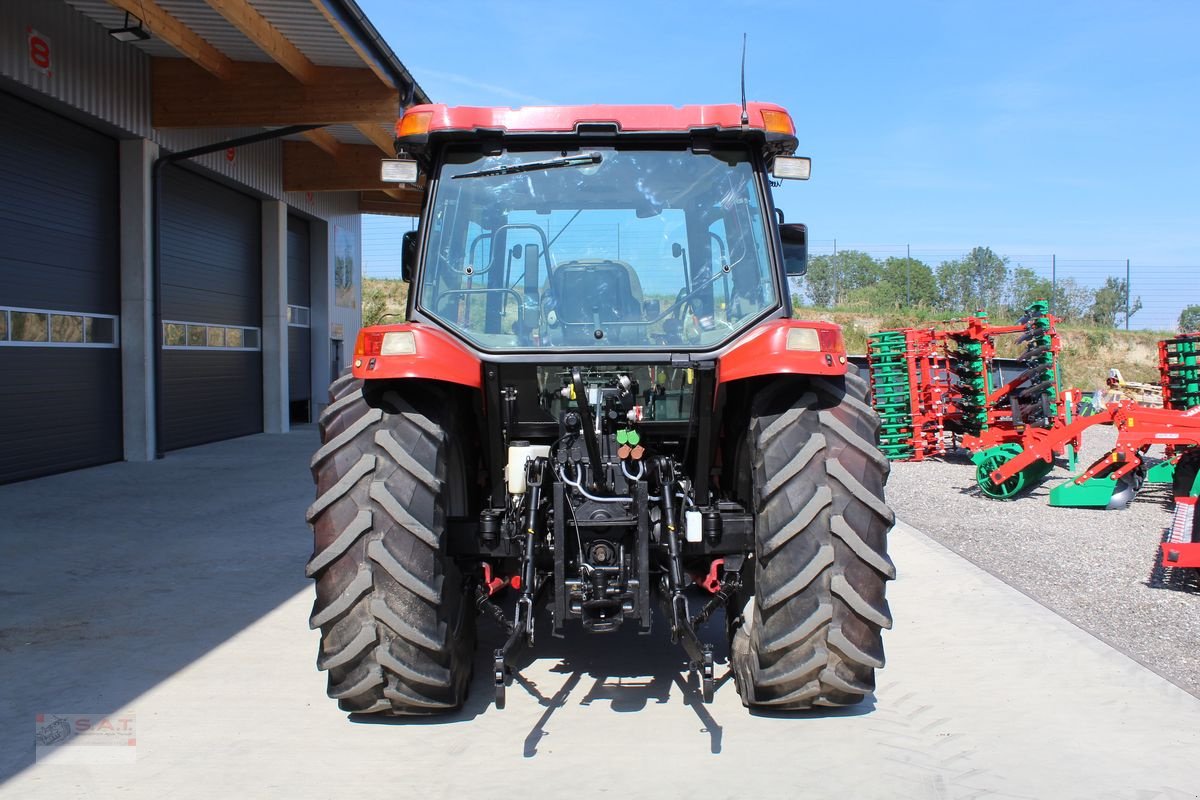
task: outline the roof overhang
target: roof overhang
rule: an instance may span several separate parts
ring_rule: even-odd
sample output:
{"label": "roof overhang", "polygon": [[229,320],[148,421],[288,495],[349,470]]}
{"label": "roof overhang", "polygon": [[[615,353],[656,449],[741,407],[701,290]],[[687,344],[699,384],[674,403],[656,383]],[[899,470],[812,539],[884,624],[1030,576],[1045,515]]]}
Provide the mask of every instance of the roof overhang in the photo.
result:
{"label": "roof overhang", "polygon": [[151,37],[127,43],[149,55],[152,87],[151,124],[156,128],[212,128],[265,129],[304,124],[324,126],[288,137],[284,150],[284,189],[308,191],[385,191],[409,209],[412,191],[400,191],[379,183],[379,158],[394,156],[394,122],[407,105],[430,102],[428,97],[353,0],[65,0],[75,8],[110,30],[123,26],[126,14],[134,17]]}

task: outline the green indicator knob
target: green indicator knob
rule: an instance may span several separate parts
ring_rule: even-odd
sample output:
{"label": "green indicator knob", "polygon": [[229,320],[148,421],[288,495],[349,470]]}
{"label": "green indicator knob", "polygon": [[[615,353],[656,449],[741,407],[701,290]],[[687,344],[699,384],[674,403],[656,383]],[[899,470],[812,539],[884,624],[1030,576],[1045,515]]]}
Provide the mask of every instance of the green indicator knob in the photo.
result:
{"label": "green indicator knob", "polygon": [[616,440],[618,444],[623,445],[629,443],[629,434],[630,432],[625,429],[619,429],[616,433]]}
{"label": "green indicator knob", "polygon": [[627,443],[632,447],[636,447],[640,442],[640,434],[635,430],[629,430],[627,433]]}

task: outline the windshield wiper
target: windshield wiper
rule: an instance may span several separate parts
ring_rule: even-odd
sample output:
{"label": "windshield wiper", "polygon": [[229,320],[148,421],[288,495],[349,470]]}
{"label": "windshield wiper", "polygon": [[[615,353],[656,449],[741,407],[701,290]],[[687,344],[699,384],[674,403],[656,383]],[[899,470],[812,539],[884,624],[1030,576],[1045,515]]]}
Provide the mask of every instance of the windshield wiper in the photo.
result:
{"label": "windshield wiper", "polygon": [[571,167],[586,166],[599,163],[603,160],[601,154],[593,152],[559,158],[502,166],[454,175],[452,179],[470,178],[512,174],[565,167]]}

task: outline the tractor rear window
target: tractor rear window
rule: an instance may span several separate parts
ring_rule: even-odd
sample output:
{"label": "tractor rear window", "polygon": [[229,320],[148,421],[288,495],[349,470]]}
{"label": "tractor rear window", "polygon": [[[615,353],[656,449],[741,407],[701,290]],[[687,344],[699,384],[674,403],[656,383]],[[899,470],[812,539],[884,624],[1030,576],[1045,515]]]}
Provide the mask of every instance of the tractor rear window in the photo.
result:
{"label": "tractor rear window", "polygon": [[598,147],[576,151],[509,151],[494,155],[452,151],[442,167],[432,213],[419,299],[421,309],[485,349],[556,347],[577,348],[703,348],[719,344],[778,304],[779,292],[767,252],[767,225],[748,152],[734,150],[699,155],[688,150],[633,150]]}

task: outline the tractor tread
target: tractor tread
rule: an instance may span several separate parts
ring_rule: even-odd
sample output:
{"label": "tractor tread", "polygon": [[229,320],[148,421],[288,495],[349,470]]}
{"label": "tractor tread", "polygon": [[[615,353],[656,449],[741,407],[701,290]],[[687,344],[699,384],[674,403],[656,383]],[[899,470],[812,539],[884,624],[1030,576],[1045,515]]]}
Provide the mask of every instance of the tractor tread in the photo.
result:
{"label": "tractor tread", "polygon": [[375,441],[396,463],[406,470],[431,491],[438,491],[441,487],[441,483],[435,475],[418,462],[401,447],[389,430],[379,430],[375,436]]}
{"label": "tractor tread", "polygon": [[309,622],[311,629],[316,629],[328,623],[341,617],[354,606],[364,593],[371,588],[373,581],[371,569],[366,566],[361,566],[356,575],[337,597],[319,610],[314,610]]}
{"label": "tractor tread", "polygon": [[389,552],[382,540],[376,539],[368,544],[367,551],[368,556],[386,572],[396,582],[413,593],[431,603],[436,604],[441,602],[441,589],[442,577],[438,576],[433,582],[427,582],[411,572],[394,556]]}
{"label": "tractor tread", "polygon": [[374,627],[368,623],[363,623],[359,629],[358,633],[347,643],[336,651],[323,654],[318,659],[318,668],[323,671],[341,666],[355,658],[377,641],[377,633]]}
{"label": "tractor tread", "polygon": [[366,532],[371,529],[372,521],[372,512],[367,509],[361,509],[353,519],[330,545],[312,558],[306,566],[306,577],[312,577],[319,571],[333,561],[341,556]]}
{"label": "tractor tread", "polygon": [[350,492],[362,477],[373,471],[376,465],[376,458],[371,455],[363,455],[354,465],[351,469],[341,476],[336,483],[325,492],[318,496],[317,500],[310,506],[306,514],[306,519],[311,523],[315,517],[335,502]]}
{"label": "tractor tread", "polygon": [[312,458],[310,464],[311,468],[316,468],[327,458],[358,436],[365,430],[378,422],[383,417],[383,411],[379,409],[371,409],[347,427],[339,434],[319,448]]}
{"label": "tractor tread", "polygon": [[811,524],[815,516],[832,503],[832,493],[827,486],[821,486],[799,514],[789,520],[779,529],[762,542],[759,549],[759,558],[767,558],[779,548],[787,543]]}

